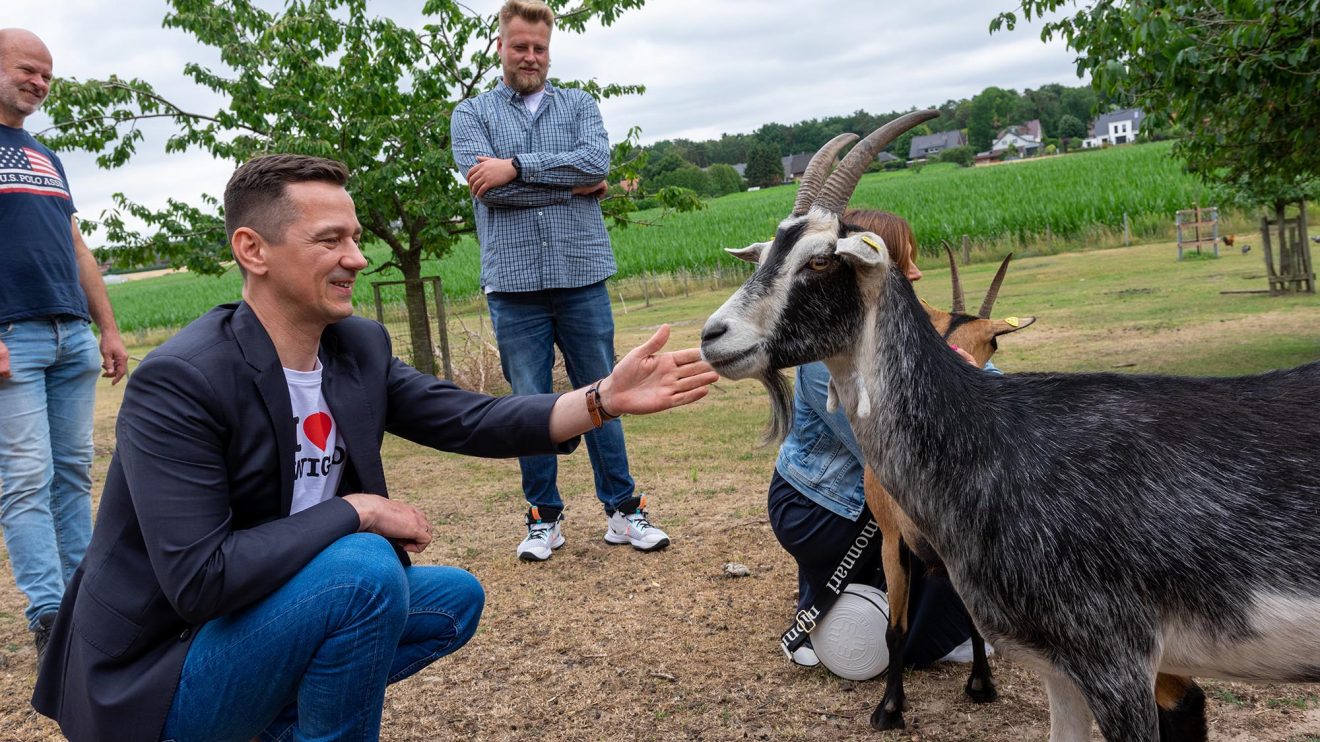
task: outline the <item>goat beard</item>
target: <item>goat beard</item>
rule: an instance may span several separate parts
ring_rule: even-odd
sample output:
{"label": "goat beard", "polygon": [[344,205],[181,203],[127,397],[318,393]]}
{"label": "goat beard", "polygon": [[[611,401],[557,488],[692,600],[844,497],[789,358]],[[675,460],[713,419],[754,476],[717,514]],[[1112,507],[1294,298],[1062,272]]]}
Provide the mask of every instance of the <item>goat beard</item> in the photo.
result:
{"label": "goat beard", "polygon": [[779,444],[785,439],[792,425],[793,413],[793,389],[786,376],[781,370],[767,369],[756,377],[765,387],[770,396],[771,406],[771,418],[761,440],[761,445]]}

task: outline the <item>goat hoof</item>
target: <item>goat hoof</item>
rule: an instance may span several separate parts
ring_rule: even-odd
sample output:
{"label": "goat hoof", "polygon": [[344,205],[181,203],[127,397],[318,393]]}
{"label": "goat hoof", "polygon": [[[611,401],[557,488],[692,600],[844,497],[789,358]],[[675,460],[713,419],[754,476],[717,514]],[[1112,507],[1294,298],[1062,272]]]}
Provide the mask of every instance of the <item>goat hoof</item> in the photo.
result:
{"label": "goat hoof", "polygon": [[906,725],[901,710],[895,711],[887,711],[882,704],[875,709],[870,719],[870,724],[872,728],[878,731],[883,731],[897,729],[905,729]]}
{"label": "goat hoof", "polygon": [[992,680],[986,680],[983,686],[980,681],[974,679],[970,679],[965,686],[965,693],[972,702],[980,704],[990,703],[996,701],[998,697],[997,690]]}

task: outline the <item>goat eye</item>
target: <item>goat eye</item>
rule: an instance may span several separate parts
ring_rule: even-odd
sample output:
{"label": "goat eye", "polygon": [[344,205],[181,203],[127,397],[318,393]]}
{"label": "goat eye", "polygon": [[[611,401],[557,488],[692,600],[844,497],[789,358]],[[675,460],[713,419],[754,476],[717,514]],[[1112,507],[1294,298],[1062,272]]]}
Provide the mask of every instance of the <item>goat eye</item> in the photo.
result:
{"label": "goat eye", "polygon": [[829,269],[833,264],[833,257],[822,255],[812,256],[808,263],[808,267],[813,271],[820,272]]}

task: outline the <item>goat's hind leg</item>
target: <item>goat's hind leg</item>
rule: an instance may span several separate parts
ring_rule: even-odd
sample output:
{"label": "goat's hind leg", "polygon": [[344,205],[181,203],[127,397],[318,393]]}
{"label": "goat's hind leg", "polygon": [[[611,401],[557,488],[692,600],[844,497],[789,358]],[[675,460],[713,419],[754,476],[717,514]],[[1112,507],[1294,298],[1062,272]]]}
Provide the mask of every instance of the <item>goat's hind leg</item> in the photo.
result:
{"label": "goat's hind leg", "polygon": [[973,661],[969,677],[965,687],[965,693],[974,703],[989,703],[995,701],[998,696],[991,672],[986,651],[986,643],[984,638],[980,633],[973,622],[971,628],[971,640],[973,652]]}
{"label": "goat's hind leg", "polygon": [[1204,693],[1192,678],[1165,674],[1159,674],[1156,679],[1155,689],[1159,720],[1160,742],[1208,742],[1208,733],[1205,709],[1206,701]]}

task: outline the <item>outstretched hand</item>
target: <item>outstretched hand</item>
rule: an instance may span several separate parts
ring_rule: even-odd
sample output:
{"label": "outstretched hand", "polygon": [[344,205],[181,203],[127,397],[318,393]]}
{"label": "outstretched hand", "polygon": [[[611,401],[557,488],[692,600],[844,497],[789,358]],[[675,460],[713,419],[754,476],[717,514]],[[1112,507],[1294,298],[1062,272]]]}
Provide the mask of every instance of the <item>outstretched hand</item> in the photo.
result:
{"label": "outstretched hand", "polygon": [[719,379],[718,374],[702,359],[698,347],[663,353],[658,352],[669,339],[670,329],[667,324],[661,326],[652,337],[626,355],[602,383],[600,388],[602,405],[611,415],[652,413],[691,403],[706,396],[710,384]]}

